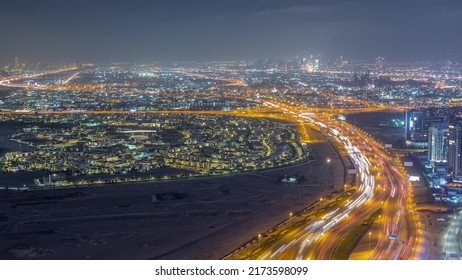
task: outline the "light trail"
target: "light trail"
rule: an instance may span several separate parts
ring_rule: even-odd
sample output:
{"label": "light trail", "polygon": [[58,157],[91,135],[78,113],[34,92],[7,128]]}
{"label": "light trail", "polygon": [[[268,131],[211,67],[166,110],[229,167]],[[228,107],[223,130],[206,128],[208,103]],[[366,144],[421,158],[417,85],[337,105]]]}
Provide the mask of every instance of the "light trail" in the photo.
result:
{"label": "light trail", "polygon": [[[396,168],[391,157],[383,152],[380,144],[356,129],[351,129],[348,124],[342,124],[319,118],[314,114],[296,110],[286,104],[264,101],[264,105],[274,109],[280,109],[284,114],[296,117],[315,126],[345,150],[358,169],[359,184],[356,192],[348,201],[323,215],[321,219],[312,221],[310,225],[292,230],[284,236],[270,248],[261,253],[258,259],[330,259],[343,238],[363,220],[368,218],[378,209],[383,208],[383,217],[379,219],[380,231],[374,233],[377,240],[369,253],[370,259],[410,259],[418,257],[415,248],[417,244],[416,231],[416,221],[411,216],[406,202],[409,191],[409,185],[404,176],[404,170]],[[396,234],[397,240],[389,238],[391,234]],[[382,174],[376,172],[378,165]]]}
{"label": "light trail", "polygon": [[[264,100],[258,100],[269,108],[229,111],[145,111],[125,112],[112,110],[102,111],[86,111],[88,110],[49,112],[40,111],[20,112],[0,112],[0,114],[141,114],[222,114],[251,117],[269,117],[302,121],[314,126],[330,137],[335,143],[343,148],[357,168],[359,179],[357,190],[349,200],[324,216],[322,221],[313,221],[311,225],[301,229],[296,229],[276,243],[273,247],[266,250],[259,255],[259,259],[269,258],[274,259],[282,258],[301,259],[330,259],[341,240],[364,219],[368,218],[379,208],[384,207],[383,227],[379,239],[376,244],[370,258],[375,259],[393,259],[412,258],[416,255],[414,251],[418,238],[416,234],[416,223],[409,213],[409,206],[406,202],[410,184],[404,179],[403,171],[396,168],[389,156],[383,153],[378,143],[363,133],[352,129],[346,124],[340,124],[329,120],[316,114],[280,103],[276,103]],[[373,167],[377,163],[381,164],[385,176],[376,176]],[[397,239],[393,240],[389,238],[390,234],[396,234]],[[383,185],[383,190],[379,192],[379,185]],[[365,150],[365,142],[369,144]]]}

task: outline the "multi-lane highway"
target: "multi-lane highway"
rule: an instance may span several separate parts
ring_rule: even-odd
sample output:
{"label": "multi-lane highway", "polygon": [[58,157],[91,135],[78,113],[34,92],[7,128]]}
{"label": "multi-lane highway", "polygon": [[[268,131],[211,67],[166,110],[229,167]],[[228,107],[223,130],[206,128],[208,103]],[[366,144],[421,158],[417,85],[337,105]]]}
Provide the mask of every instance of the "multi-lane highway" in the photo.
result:
{"label": "multi-lane highway", "polygon": [[454,259],[458,260],[462,259],[462,213],[456,212],[453,217],[451,221],[450,225],[444,237],[444,248],[446,259]]}
{"label": "multi-lane highway", "polygon": [[[376,259],[408,259],[419,258],[420,243],[423,238],[418,239],[420,231],[416,216],[411,210],[413,203],[410,194],[410,187],[402,167],[393,161],[392,157],[384,151],[381,145],[364,132],[344,122],[334,121],[326,111],[317,114],[307,113],[306,108],[292,104],[279,103],[271,100],[258,99],[267,107],[260,109],[252,109],[250,113],[243,110],[226,113],[249,116],[276,117],[295,119],[301,122],[308,123],[320,130],[347,153],[351,161],[355,164],[358,174],[358,182],[355,191],[348,197],[344,197],[319,209],[322,216],[314,216],[304,225],[291,228],[280,238],[259,252],[257,258],[262,259],[279,259],[283,258],[294,259],[331,259],[343,239],[353,230],[381,208],[382,214],[377,222],[380,227],[374,226],[375,232],[371,232],[374,236],[375,244],[368,247],[367,258]],[[0,112],[0,114],[23,113],[63,114],[82,113],[104,114],[127,113],[118,111],[62,111],[60,112]],[[139,111],[136,113],[194,113],[223,114],[223,111],[209,111],[205,112],[189,111]],[[76,72],[67,79],[65,83],[76,77],[80,72]]]}
{"label": "multi-lane highway", "polygon": [[[58,69],[57,70],[42,72],[44,73],[39,73],[31,75],[23,75],[10,77],[0,80],[0,86],[19,88],[41,89],[48,87],[49,86],[41,86],[29,85],[21,83],[14,83],[14,82],[26,79],[30,79],[37,78],[43,76],[57,74],[65,72],[77,70],[77,68],[73,67],[68,68]],[[78,72],[70,76],[72,79],[81,72]]]}
{"label": "multi-lane highway", "polygon": [[264,105],[280,109],[284,112],[314,125],[321,130],[339,146],[345,150],[358,169],[358,183],[356,191],[349,196],[345,195],[336,199],[325,205],[319,206],[319,210],[304,224],[295,226],[283,231],[277,240],[265,245],[265,240],[261,240],[262,245],[257,254],[257,259],[331,259],[342,240],[352,231],[380,209],[382,213],[377,221],[380,231],[371,233],[377,242],[369,247],[366,258],[375,259],[410,259],[419,258],[418,237],[419,230],[416,218],[409,210],[413,204],[409,194],[409,186],[404,171],[382,147],[379,143],[363,132],[346,123],[334,121],[328,118],[307,114],[302,111],[294,110],[288,105],[266,101]]}

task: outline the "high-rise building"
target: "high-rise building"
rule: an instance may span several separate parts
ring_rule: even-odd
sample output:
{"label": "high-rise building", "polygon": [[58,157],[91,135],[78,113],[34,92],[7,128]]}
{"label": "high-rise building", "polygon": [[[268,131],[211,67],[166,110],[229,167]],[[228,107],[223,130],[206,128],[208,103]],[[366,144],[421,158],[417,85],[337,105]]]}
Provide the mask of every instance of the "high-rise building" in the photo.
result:
{"label": "high-rise building", "polygon": [[17,56],[15,58],[15,66],[14,64],[16,70],[17,69],[19,68],[19,60]]}
{"label": "high-rise building", "polygon": [[462,118],[460,117],[451,116],[449,127],[448,156],[448,175],[455,181],[462,181],[462,155],[461,157],[462,149]]}
{"label": "high-rise building", "polygon": [[406,145],[413,147],[420,148],[426,148],[428,145],[428,132],[430,127],[435,123],[445,122],[445,118],[441,116],[430,116],[430,111],[407,111],[405,118],[405,135]]}
{"label": "high-rise building", "polygon": [[422,120],[422,133],[427,134],[428,134],[429,128],[433,126],[433,124],[438,123],[442,123],[447,122],[447,118],[443,116],[424,116]]}
{"label": "high-rise building", "polygon": [[444,123],[440,122],[441,123],[435,123],[429,128],[428,135],[428,158],[430,162],[435,163],[442,163],[447,162],[448,158],[448,153],[449,131],[449,127],[448,123]]}
{"label": "high-rise building", "polygon": [[425,136],[423,132],[423,119],[426,115],[421,111],[407,111],[405,117],[405,135],[406,145],[416,147],[426,147],[428,143],[428,139]]}
{"label": "high-rise building", "polygon": [[378,69],[382,69],[383,68],[385,59],[382,57],[380,56],[376,58],[376,66]]}

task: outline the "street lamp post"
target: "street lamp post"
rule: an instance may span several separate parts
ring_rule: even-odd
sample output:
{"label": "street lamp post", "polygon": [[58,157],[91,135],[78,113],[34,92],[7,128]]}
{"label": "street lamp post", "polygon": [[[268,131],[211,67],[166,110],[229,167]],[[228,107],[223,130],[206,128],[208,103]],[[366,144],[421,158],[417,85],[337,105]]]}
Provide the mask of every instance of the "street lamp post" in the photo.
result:
{"label": "street lamp post", "polygon": [[369,232],[369,246],[368,244],[369,250],[369,259],[371,256],[371,252],[370,245],[371,241],[370,240],[371,236],[371,232]]}
{"label": "street lamp post", "polygon": [[260,249],[262,235],[260,234],[258,234],[258,248]]}
{"label": "street lamp post", "polygon": [[292,221],[291,221],[293,214],[291,211],[289,214],[289,218],[290,228],[291,230],[291,225]]}

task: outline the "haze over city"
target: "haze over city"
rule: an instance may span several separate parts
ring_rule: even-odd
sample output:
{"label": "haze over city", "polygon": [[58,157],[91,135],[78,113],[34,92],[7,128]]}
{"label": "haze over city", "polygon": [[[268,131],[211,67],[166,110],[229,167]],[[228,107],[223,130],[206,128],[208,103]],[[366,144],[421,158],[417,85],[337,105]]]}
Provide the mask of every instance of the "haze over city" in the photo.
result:
{"label": "haze over city", "polygon": [[196,1],[180,0],[131,0],[68,1],[48,0],[43,1],[20,0],[3,2],[0,12],[0,24],[2,28],[2,51],[0,55],[0,62],[7,63],[17,56],[29,61],[67,62],[71,61],[94,62],[134,62],[145,63],[155,61],[199,61],[255,59],[269,57],[286,58],[298,55],[321,54],[325,56],[343,56],[355,59],[371,59],[381,56],[393,61],[460,59],[462,39],[458,34],[462,21],[462,2],[455,0],[404,0],[377,1],[359,0],[355,1],[325,0],[244,0],[231,1],[201,0]]}
{"label": "haze over city", "polygon": [[[274,0],[258,1],[163,0],[39,1],[20,0],[3,3],[0,12],[1,37],[0,48],[0,259],[17,260],[103,259],[208,260],[460,260],[462,256],[462,155],[462,51],[461,47],[462,5],[459,1],[414,0],[402,1]],[[307,275],[307,267],[283,268],[270,270],[271,275]]]}

